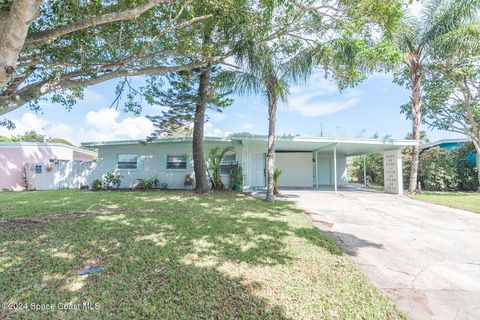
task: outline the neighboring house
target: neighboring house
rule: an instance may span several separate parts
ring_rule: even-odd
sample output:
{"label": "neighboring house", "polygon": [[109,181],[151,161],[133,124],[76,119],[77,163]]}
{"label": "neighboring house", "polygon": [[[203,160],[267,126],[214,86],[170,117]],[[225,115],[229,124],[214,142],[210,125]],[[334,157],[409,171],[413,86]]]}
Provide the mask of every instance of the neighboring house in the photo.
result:
{"label": "neighboring house", "polygon": [[[276,167],[283,171],[279,180],[279,187],[310,188],[324,186],[333,186],[337,191],[337,186],[347,184],[347,174],[346,157],[379,152],[385,152],[385,184],[387,192],[402,194],[401,149],[407,146],[417,145],[416,141],[404,140],[347,139],[339,138],[287,136],[276,137]],[[163,138],[150,142],[139,140],[115,141],[82,143],[83,146],[98,148],[98,164],[90,179],[99,178],[107,171],[119,171],[123,176],[121,187],[132,187],[136,179],[143,179],[155,176],[169,188],[184,188],[185,177],[193,172],[192,151],[192,138]],[[243,167],[244,181],[244,189],[264,188],[266,184],[266,154],[267,136],[250,135],[244,136],[234,135],[227,138],[205,137],[206,155],[213,146],[233,147],[233,151],[225,157],[222,167],[223,177],[228,186],[229,166],[237,162]]]}
{"label": "neighboring house", "polygon": [[9,142],[0,142],[0,191],[4,189],[18,191],[26,189],[27,176],[35,175],[38,177],[49,175],[48,167],[63,162],[90,162],[96,158],[96,152],[91,151],[76,147],[57,143],[41,143],[17,142],[13,143]]}
{"label": "neighboring house", "polygon": [[[433,147],[437,147],[451,151],[453,149],[461,146],[468,142],[471,142],[472,140],[468,138],[456,138],[452,139],[444,139],[429,143],[421,146],[422,149],[425,150],[429,149]],[[474,153],[467,156],[468,161],[473,165],[477,164],[476,163],[476,154]]]}

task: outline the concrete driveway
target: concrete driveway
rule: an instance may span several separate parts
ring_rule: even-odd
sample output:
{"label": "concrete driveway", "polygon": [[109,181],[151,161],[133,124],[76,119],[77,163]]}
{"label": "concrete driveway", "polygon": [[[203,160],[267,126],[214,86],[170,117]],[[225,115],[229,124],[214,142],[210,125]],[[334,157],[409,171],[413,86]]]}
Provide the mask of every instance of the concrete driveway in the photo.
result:
{"label": "concrete driveway", "polygon": [[365,191],[342,191],[337,195],[327,191],[284,191],[303,209],[310,213],[317,226],[328,232],[365,273],[367,277],[413,319],[480,319],[480,214],[417,201],[405,197]]}

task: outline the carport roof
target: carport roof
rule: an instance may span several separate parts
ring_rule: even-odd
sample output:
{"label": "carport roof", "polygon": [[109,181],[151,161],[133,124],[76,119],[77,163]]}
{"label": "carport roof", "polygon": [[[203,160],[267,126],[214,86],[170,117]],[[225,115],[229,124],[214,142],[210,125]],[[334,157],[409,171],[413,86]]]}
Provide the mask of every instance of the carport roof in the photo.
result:
{"label": "carport roof", "polygon": [[[295,152],[295,151],[302,152],[332,153],[335,146],[338,154],[350,156],[401,149],[405,147],[418,145],[418,142],[414,140],[395,140],[390,138],[378,139],[350,138],[316,137],[288,136],[276,136],[275,147],[276,151]],[[260,144],[264,145],[268,137],[264,136],[251,135],[253,136],[235,136],[235,139],[240,139],[243,144],[253,145]]]}
{"label": "carport roof", "polygon": [[[410,146],[418,145],[418,142],[414,140],[397,140],[389,138],[379,139],[349,138],[319,137],[291,136],[276,136],[276,150],[287,152],[308,152],[329,153],[333,152],[334,147],[337,146],[337,153],[342,155],[351,156],[372,153],[401,149]],[[179,137],[175,138],[162,138],[148,142],[144,140],[131,140],[115,141],[93,142],[82,143],[83,146],[94,147],[153,143],[166,143],[191,141],[192,137]],[[234,135],[225,138],[215,137],[205,137],[205,141],[230,142],[236,142],[245,145],[265,145],[267,141],[267,136],[263,135]]]}

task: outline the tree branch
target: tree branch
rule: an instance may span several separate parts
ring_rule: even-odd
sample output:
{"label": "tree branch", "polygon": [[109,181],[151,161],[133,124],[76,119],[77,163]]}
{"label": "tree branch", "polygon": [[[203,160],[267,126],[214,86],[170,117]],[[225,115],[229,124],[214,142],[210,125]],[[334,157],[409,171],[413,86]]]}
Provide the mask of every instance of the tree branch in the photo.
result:
{"label": "tree branch", "polygon": [[25,47],[29,49],[33,48],[39,44],[47,42],[71,33],[80,30],[109,23],[133,19],[145,12],[160,4],[170,3],[177,0],[148,0],[143,4],[133,8],[120,12],[106,14],[96,17],[89,18],[64,26],[59,27],[54,29],[37,32],[29,35],[25,42]]}

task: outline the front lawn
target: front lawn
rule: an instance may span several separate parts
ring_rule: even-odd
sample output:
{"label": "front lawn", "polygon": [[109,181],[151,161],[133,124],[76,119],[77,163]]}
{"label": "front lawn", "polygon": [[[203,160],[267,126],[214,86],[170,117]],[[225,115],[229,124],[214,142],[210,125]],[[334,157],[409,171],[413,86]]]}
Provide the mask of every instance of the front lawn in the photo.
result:
{"label": "front lawn", "polygon": [[422,194],[412,195],[411,197],[418,200],[429,202],[436,204],[444,205],[450,207],[461,209],[475,212],[480,213],[480,193],[468,192],[442,192],[422,191]]}
{"label": "front lawn", "polygon": [[[315,228],[307,215],[287,202],[268,204],[258,199],[238,194],[220,194],[201,196],[186,192],[161,191],[155,192],[88,192],[63,190],[55,191],[12,193],[0,193],[0,312],[0,318],[57,319],[327,319],[393,319],[406,317],[380,293],[326,235]],[[88,266],[102,267],[100,273],[79,276],[79,271]]]}

